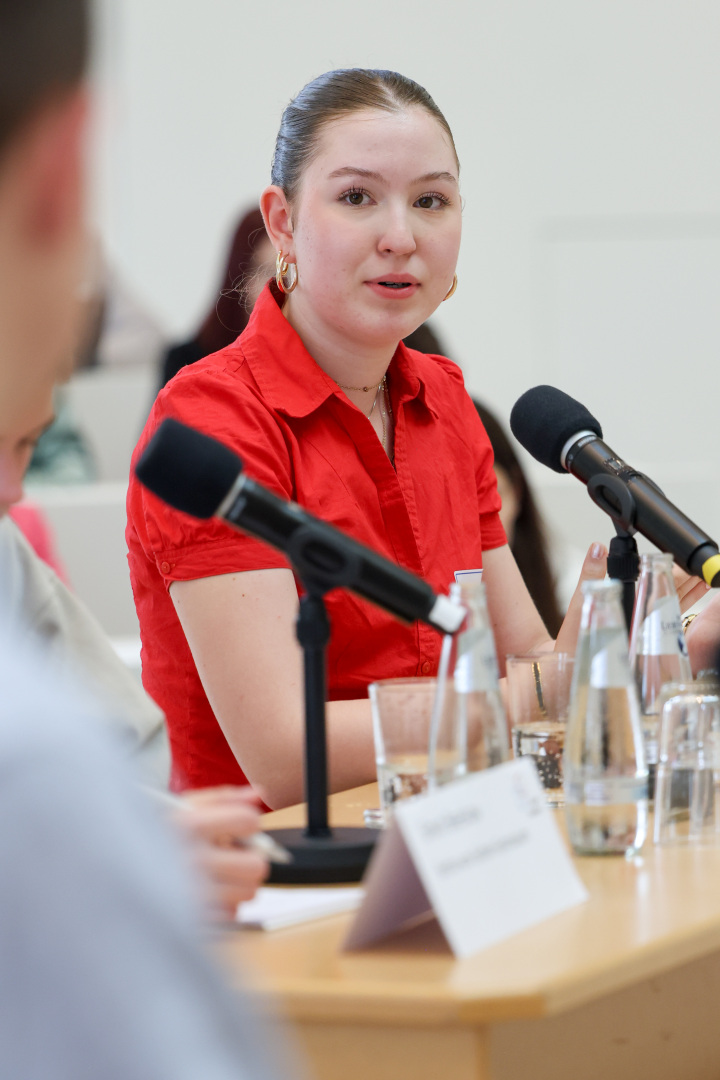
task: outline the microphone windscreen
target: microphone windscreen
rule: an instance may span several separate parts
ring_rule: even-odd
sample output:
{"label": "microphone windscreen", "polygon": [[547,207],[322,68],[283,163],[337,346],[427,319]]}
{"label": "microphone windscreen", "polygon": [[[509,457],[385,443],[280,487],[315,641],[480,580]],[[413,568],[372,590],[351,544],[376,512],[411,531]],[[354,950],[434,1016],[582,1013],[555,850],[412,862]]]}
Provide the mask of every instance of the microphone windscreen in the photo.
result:
{"label": "microphone windscreen", "polygon": [[525,392],[515,403],[510,416],[510,424],[513,434],[525,449],[539,462],[560,473],[565,471],[561,462],[561,452],[566,443],[578,432],[590,430],[602,439],[602,429],[598,421],[582,404],[558,389],[548,385],[539,385]]}
{"label": "microphone windscreen", "polygon": [[212,517],[230,490],[242,468],[242,459],[223,444],[172,418],[163,421],[143,452],[135,468],[136,478],[154,494],[174,508],[194,517],[201,518]]}

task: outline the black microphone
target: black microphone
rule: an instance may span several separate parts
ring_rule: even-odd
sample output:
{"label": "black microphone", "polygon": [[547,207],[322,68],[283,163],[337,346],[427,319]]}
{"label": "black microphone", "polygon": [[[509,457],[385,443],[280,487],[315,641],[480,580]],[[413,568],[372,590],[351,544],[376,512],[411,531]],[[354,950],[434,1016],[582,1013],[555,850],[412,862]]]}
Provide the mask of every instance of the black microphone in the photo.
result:
{"label": "black microphone", "polygon": [[466,614],[464,607],[443,594],[436,594],[426,582],[302,509],[299,505],[279,497],[243,473],[242,459],[222,443],[173,419],[165,419],[150,440],[134,470],[141,483],[170,506],[198,518],[216,517],[286,552],[307,588],[314,582],[326,588],[346,587],[406,622],[421,620],[443,633],[457,632]]}
{"label": "black microphone", "polygon": [[602,429],[596,418],[580,403],[555,387],[540,385],[522,394],[511,411],[510,424],[513,434],[533,457],[557,472],[568,471],[586,484],[593,500],[627,532],[639,532],[662,551],[672,554],[676,562],[688,572],[703,578],[709,586],[720,587],[720,556],[717,543],[672,504],[649,478],[626,464],[602,439]]}

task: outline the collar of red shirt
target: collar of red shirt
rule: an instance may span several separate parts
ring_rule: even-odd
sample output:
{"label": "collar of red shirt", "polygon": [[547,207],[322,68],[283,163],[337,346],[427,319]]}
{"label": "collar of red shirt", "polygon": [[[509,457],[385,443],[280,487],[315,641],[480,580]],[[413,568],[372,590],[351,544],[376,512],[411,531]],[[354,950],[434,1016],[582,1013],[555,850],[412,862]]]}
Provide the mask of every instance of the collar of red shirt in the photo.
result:
{"label": "collar of red shirt", "polygon": [[[322,369],[307,351],[297,333],[282,315],[280,294],[270,282],[263,290],[256,302],[246,329],[237,341],[264,398],[271,407],[290,416],[299,417],[307,416],[334,395],[346,400],[338,386]],[[410,349],[400,342],[389,367],[393,390],[394,407],[399,408],[407,401],[417,399],[437,418],[438,410],[433,405],[428,373],[422,369],[434,361]]]}

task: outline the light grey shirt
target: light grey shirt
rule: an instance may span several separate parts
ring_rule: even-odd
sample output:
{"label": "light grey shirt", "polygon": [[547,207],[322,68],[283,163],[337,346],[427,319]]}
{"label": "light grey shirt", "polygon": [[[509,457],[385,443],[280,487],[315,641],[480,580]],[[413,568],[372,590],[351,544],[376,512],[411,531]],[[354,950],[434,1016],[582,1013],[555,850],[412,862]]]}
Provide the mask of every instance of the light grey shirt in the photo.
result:
{"label": "light grey shirt", "polygon": [[272,1062],[283,1043],[282,1033],[266,1030],[264,1019],[254,1014],[247,1000],[230,993],[208,961],[197,937],[198,907],[189,890],[189,877],[181,852],[138,787],[99,720],[96,701],[87,701],[69,679],[57,680],[42,656],[24,657],[17,643],[0,632],[0,1077],[16,1080],[273,1080],[297,1075],[296,1070]]}
{"label": "light grey shirt", "polygon": [[166,788],[169,774],[169,748],[164,716],[113,650],[103,630],[92,614],[36,554],[12,520],[6,517],[0,519],[0,614],[11,628],[15,639],[41,646],[47,667],[76,672],[81,682],[95,694],[103,707],[98,710],[98,718],[122,738],[135,763],[136,773],[142,782],[152,787]]}

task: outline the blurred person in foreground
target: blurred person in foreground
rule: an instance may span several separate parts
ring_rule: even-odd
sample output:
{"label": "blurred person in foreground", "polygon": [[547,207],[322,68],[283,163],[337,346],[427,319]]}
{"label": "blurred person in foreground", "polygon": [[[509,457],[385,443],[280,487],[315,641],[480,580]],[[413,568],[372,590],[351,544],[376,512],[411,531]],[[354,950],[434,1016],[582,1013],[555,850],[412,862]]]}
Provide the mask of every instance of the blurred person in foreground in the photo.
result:
{"label": "blurred person in foreground", "polygon": [[[87,1080],[269,1078],[289,1075],[266,1060],[259,1018],[227,991],[203,955],[197,932],[200,909],[191,891],[184,857],[136,787],[121,756],[104,738],[97,715],[103,709],[72,672],[31,647],[17,626],[6,624],[6,600],[15,578],[8,574],[0,607],[0,864],[5,868],[0,878],[0,1075],[18,1080]],[[0,515],[18,498],[34,442],[52,417],[52,389],[72,352],[78,329],[76,290],[83,262],[83,147],[88,100],[83,86],[89,16],[84,0],[0,0]]]}
{"label": "blurred person in foreground", "polygon": [[[27,508],[21,500],[23,476],[27,460],[47,410],[44,382],[32,383],[27,394],[28,413],[24,409],[16,422],[10,418],[12,393],[4,395],[8,406],[0,417],[0,590],[3,617],[16,639],[40,649],[44,672],[72,670],[103,706],[97,711],[97,718],[113,735],[125,755],[132,758],[137,780],[152,792],[168,792],[169,749],[164,715],[113,650],[99,623],[77,597],[71,592],[37,546],[33,549],[31,538],[16,517]],[[232,915],[240,902],[251,898],[267,873],[267,863],[256,853],[237,845],[257,830],[259,822],[259,797],[249,789],[227,786],[188,792],[173,806],[165,806],[192,844],[195,860],[212,884],[210,905],[218,914]],[[15,370],[10,355],[0,361],[0,386],[4,389]]]}

